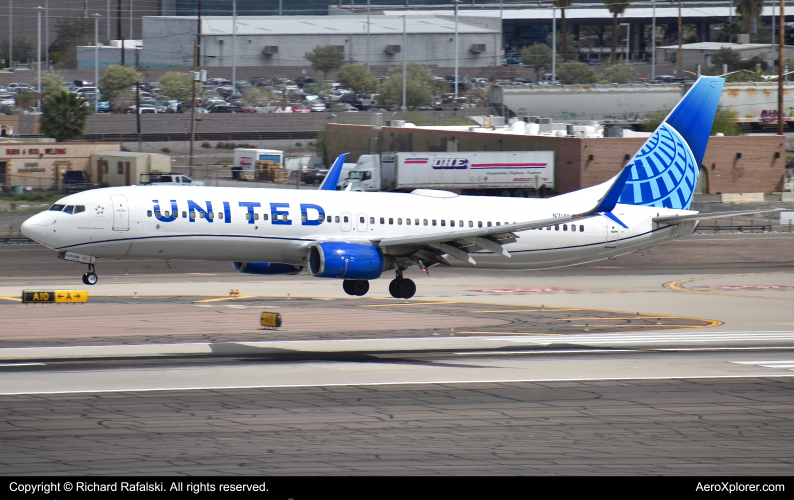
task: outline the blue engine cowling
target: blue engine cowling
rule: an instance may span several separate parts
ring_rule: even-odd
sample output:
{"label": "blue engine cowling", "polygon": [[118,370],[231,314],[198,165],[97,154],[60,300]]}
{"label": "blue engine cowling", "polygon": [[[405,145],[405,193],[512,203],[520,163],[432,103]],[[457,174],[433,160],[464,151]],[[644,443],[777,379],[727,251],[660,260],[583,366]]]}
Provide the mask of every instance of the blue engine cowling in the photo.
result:
{"label": "blue engine cowling", "polygon": [[294,275],[299,273],[303,268],[299,266],[277,263],[245,262],[232,262],[232,266],[234,269],[243,273],[263,275]]}
{"label": "blue engine cowling", "polygon": [[395,264],[394,257],[384,256],[381,249],[370,245],[340,242],[321,242],[313,245],[310,250],[308,260],[310,273],[316,277],[348,279],[376,279],[386,270],[393,268]]}

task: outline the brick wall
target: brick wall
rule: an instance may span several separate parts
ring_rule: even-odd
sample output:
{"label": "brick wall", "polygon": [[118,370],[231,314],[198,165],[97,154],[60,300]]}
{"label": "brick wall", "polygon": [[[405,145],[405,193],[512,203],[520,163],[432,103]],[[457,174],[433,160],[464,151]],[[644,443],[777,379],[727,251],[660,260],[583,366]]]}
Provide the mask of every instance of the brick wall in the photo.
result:
{"label": "brick wall", "polygon": [[[645,138],[614,138],[582,139],[482,133],[476,132],[383,127],[381,137],[380,151],[517,151],[550,150],[555,152],[557,192],[564,193],[599,184],[614,176],[643,145]],[[774,135],[753,135],[734,137],[711,137],[703,164],[707,172],[708,194],[743,192],[769,192],[781,190],[785,167],[785,143],[781,137]],[[348,162],[355,162],[361,154],[368,154],[372,127],[356,125],[328,124],[326,142],[330,159],[349,151]],[[775,153],[779,153],[780,158],[774,159]],[[741,152],[741,159],[735,156]]]}

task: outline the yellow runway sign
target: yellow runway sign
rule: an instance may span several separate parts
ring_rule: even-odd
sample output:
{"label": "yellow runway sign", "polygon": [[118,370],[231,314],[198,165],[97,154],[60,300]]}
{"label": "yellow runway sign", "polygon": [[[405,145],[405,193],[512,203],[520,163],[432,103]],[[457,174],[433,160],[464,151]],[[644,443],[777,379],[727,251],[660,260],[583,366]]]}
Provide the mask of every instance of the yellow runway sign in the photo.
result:
{"label": "yellow runway sign", "polygon": [[59,290],[48,291],[37,290],[35,291],[23,291],[22,296],[22,302],[27,303],[78,303],[87,302],[88,298],[87,290]]}

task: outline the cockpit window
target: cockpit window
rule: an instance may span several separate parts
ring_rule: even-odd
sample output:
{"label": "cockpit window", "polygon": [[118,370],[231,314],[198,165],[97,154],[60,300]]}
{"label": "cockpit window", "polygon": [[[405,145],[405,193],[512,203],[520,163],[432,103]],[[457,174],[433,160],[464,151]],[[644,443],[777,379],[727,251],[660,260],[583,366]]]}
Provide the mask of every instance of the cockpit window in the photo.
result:
{"label": "cockpit window", "polygon": [[74,209],[74,206],[69,205],[71,206],[66,206],[63,210],[64,213],[67,213],[72,214]]}
{"label": "cockpit window", "polygon": [[50,208],[49,210],[52,211],[62,211],[65,206],[66,205],[58,204],[53,204]]}
{"label": "cockpit window", "polygon": [[76,205],[73,213],[75,214],[85,212],[85,206],[81,205],[78,205],[77,207]]}

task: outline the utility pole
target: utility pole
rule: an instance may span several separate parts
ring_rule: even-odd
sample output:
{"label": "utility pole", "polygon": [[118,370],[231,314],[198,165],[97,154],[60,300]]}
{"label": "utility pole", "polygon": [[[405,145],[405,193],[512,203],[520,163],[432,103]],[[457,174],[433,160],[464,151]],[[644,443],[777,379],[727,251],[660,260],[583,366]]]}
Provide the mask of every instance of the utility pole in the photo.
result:
{"label": "utility pole", "polygon": [[94,14],[95,20],[95,62],[95,79],[94,84],[96,89],[94,101],[95,101],[95,114],[98,114],[99,87],[98,74],[98,25],[99,17],[102,17],[97,13]]}
{"label": "utility pole", "polygon": [[45,66],[48,71],[50,68],[50,64],[49,49],[50,45],[49,40],[49,0],[45,0],[45,48],[44,48],[46,55]]}
{"label": "utility pole", "polygon": [[121,48],[121,65],[125,67],[125,57],[124,42],[122,28],[122,0],[118,0],[117,9],[117,26],[118,38],[120,42]]}
{"label": "utility pole", "polygon": [[140,107],[140,82],[136,82],[136,110],[137,118],[136,116],[137,128],[137,133],[139,137],[139,143],[140,141],[141,127],[140,118],[141,114]]}
{"label": "utility pole", "polygon": [[195,116],[196,94],[196,82],[199,78],[195,75],[198,71],[200,52],[201,28],[201,0],[198,3],[197,28],[197,38],[194,44],[194,59],[192,79],[191,108],[190,144],[189,145],[189,165],[190,177],[193,178],[194,141],[195,129]]}
{"label": "utility pole", "polygon": [[678,0],[678,67],[682,68],[683,64],[682,55],[682,10],[681,0]]}
{"label": "utility pole", "polygon": [[9,15],[9,67],[13,70],[13,0],[10,0]]}
{"label": "utility pole", "polygon": [[406,86],[407,80],[406,76],[407,62],[407,33],[406,16],[407,15],[403,14],[403,46],[401,50],[403,54],[403,60],[402,83],[402,111],[405,112],[407,103],[406,100],[407,93],[406,92]]}
{"label": "utility pole", "polygon": [[783,117],[784,83],[784,59],[785,29],[785,17],[784,8],[785,2],[780,0],[779,30],[778,59],[778,118],[777,135],[783,135],[784,121]]}
{"label": "utility pole", "polygon": [[41,98],[41,43],[41,11],[44,9],[40,6],[36,7],[38,16],[38,39],[37,62],[38,79],[37,86],[37,94],[38,108],[40,112],[42,103]]}

